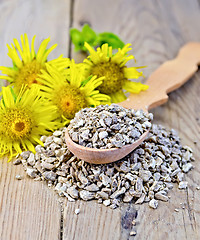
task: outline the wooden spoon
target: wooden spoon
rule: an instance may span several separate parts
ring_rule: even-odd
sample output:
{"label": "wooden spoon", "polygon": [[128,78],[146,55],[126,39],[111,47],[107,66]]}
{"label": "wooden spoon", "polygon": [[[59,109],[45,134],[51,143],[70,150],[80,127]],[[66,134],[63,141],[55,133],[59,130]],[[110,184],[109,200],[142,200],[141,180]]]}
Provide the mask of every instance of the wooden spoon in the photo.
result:
{"label": "wooden spoon", "polygon": [[[147,111],[152,108],[156,107],[164,103],[169,99],[167,93],[171,92],[183,85],[186,81],[190,79],[194,73],[198,70],[198,66],[200,63],[200,43],[191,42],[183,46],[180,50],[176,58],[172,60],[168,61],[163,64],[154,72],[151,75],[146,82],[147,85],[149,85],[149,89],[139,94],[132,94],[123,102],[118,104],[126,108],[141,109]],[[98,149],[85,147],[73,142],[69,136],[68,131],[66,131],[66,142],[67,146],[72,153],[79,158],[85,161],[90,163],[99,164],[110,163],[118,160],[124,157],[132,151],[142,143],[146,138],[149,132],[146,132],[136,141],[132,144],[127,144],[121,148],[103,149]]]}

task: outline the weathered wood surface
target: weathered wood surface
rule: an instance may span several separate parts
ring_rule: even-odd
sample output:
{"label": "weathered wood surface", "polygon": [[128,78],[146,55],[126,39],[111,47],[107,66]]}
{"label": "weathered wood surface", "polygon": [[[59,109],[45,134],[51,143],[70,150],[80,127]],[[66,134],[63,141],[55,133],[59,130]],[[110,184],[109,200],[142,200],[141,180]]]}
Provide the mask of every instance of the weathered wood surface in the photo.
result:
{"label": "weathered wood surface", "polygon": [[[165,61],[174,58],[177,54],[180,47],[189,41],[200,41],[200,31],[197,24],[200,20],[200,11],[199,2],[195,1],[161,1],[122,1],[98,1],[81,0],[75,1],[73,26],[79,27],[85,22],[90,24],[95,29],[100,32],[107,31],[112,31],[122,37],[124,41],[129,42],[133,44],[133,53],[137,60],[138,65],[146,65],[145,74],[147,76]],[[190,145],[194,148],[197,160],[195,163],[195,169],[186,176],[189,183],[189,187],[188,191],[183,191],[177,190],[177,186],[170,192],[171,198],[170,203],[160,203],[159,207],[156,211],[149,209],[147,205],[135,206],[130,204],[121,208],[121,217],[116,213],[114,225],[116,221],[121,225],[121,234],[116,238],[114,235],[108,239],[200,239],[200,216],[199,212],[200,208],[200,192],[196,190],[196,186],[200,183],[199,173],[200,169],[199,159],[199,144],[193,145],[194,140],[199,140],[199,134],[200,130],[199,123],[196,119],[199,115],[200,111],[199,105],[200,79],[200,73],[197,73],[191,80],[180,89],[170,95],[169,102],[164,105],[153,110],[154,116],[154,121],[178,130],[182,139],[183,143]],[[136,237],[130,237],[129,234],[132,228],[137,232]],[[133,228],[130,222],[136,217],[137,225]],[[64,232],[69,226],[68,222],[64,220]],[[184,203],[185,209],[181,209],[180,203]],[[87,236],[86,231],[82,231],[83,236]],[[179,209],[179,213],[174,211],[175,207]],[[96,229],[90,236],[95,236]],[[75,54],[73,56],[79,58],[79,55]],[[112,226],[110,231],[114,232]],[[78,224],[77,226],[77,236],[78,234]],[[101,239],[100,233],[98,238]],[[87,219],[87,214],[84,218]],[[107,231],[107,226],[104,230]],[[99,206],[103,209],[105,207]]]}
{"label": "weathered wood surface", "polygon": [[[23,171],[20,167],[16,167],[1,161],[0,196],[0,239],[61,239],[65,240],[78,239],[103,239],[107,240],[118,239],[158,240],[163,239],[193,239],[200,239],[200,191],[196,190],[196,186],[200,185],[200,165],[199,161],[200,149],[199,145],[200,121],[200,74],[198,71],[193,78],[180,89],[170,94],[169,101],[164,105],[153,110],[154,116],[154,121],[178,130],[184,144],[190,145],[194,150],[196,159],[194,163],[195,169],[188,173],[186,179],[190,183],[187,191],[177,190],[177,186],[168,194],[172,197],[168,203],[159,203],[159,208],[155,210],[150,209],[146,204],[138,205],[128,204],[119,209],[113,211],[94,202],[87,202],[79,201],[75,203],[65,202],[61,210],[56,195],[42,183],[35,182],[27,178],[20,182],[14,180],[17,173]],[[40,39],[50,35],[53,41],[59,43],[58,54],[62,53],[67,54],[68,49],[71,49],[70,55],[80,62],[81,55],[75,54],[72,47],[68,45],[67,33],[69,25],[80,28],[86,21],[98,32],[111,31],[120,35],[123,41],[133,43],[133,52],[139,65],[149,65],[145,70],[146,77],[165,61],[175,57],[180,47],[189,41],[200,41],[200,32],[199,28],[200,16],[200,1],[195,0],[189,1],[185,0],[169,1],[104,0],[100,1],[94,0],[57,1],[6,1],[0,0],[1,13],[0,20],[0,44],[1,50],[0,63],[5,65],[9,62],[6,53],[5,43],[10,42],[13,37],[17,37],[26,30],[31,36],[36,33]],[[129,232],[133,229],[138,233],[135,237],[130,237]],[[76,208],[80,208],[81,212],[78,216],[73,213]],[[133,228],[131,223],[134,218],[137,223]],[[180,203],[185,204],[185,209],[181,208]],[[180,212],[174,212],[175,207]],[[197,140],[197,144],[192,143]]]}
{"label": "weathered wood surface", "polygon": [[[61,222],[60,206],[57,195],[52,191],[51,191],[43,184],[39,182],[35,182],[31,179],[27,178],[24,171],[21,166],[13,166],[12,163],[8,164],[7,159],[3,159],[0,163],[0,239],[3,240],[25,239],[23,240],[36,239],[60,239],[60,220]],[[19,173],[24,179],[20,181],[15,178]]]}
{"label": "weathered wood surface", "polygon": [[[21,166],[14,167],[12,163],[8,164],[5,159],[0,162],[0,240],[35,240],[46,239],[51,240],[60,239],[61,231],[61,208],[58,200],[58,196],[45,185],[39,182],[34,182],[33,180],[26,177]],[[70,1],[60,0],[58,5],[52,0],[41,1],[39,0],[12,0],[8,1],[0,0],[0,7],[0,65],[5,65],[12,64],[7,56],[7,50],[6,43],[11,43],[14,37],[19,39],[21,34],[26,32],[30,39],[36,34],[35,48],[37,48],[42,40],[50,36],[51,40],[50,45],[58,43],[58,47],[51,53],[50,58],[58,56],[63,53],[67,56],[68,50],[67,46],[68,42],[67,29],[69,28],[70,18]],[[18,174],[24,176],[23,180],[19,181],[14,178]]]}

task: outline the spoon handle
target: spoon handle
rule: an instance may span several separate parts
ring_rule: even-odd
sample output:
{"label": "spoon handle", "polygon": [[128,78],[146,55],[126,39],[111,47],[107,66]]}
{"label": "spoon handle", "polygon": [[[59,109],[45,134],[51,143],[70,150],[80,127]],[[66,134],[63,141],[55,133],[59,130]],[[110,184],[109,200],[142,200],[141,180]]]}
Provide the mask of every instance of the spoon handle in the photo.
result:
{"label": "spoon handle", "polygon": [[166,94],[175,90],[181,86],[192,77],[194,73],[198,70],[198,66],[200,63],[200,43],[196,42],[190,42],[182,47],[179,52],[176,58],[172,60],[168,61],[164,63],[155,71],[151,75],[146,82],[147,85],[149,85],[149,89],[139,94],[131,94],[126,101],[119,104],[122,106],[128,108],[141,109],[148,110],[152,108],[156,107],[164,103],[168,100],[168,95]]}

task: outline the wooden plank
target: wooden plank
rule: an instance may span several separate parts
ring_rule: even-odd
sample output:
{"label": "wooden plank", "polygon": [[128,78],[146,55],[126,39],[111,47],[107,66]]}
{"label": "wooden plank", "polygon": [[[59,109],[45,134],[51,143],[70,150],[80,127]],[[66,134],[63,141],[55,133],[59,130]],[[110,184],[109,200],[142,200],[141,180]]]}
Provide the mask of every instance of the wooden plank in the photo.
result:
{"label": "wooden plank", "polygon": [[[0,162],[0,239],[4,240],[15,239],[23,240],[42,239],[60,239],[61,231],[61,210],[57,195],[52,191],[48,189],[45,183],[35,182],[26,176],[21,166],[16,167],[4,160]],[[58,42],[58,47],[50,54],[50,59],[64,53],[66,57],[68,53],[68,36],[67,31],[69,27],[70,13],[70,0],[60,0],[58,5],[54,0],[25,0],[2,0],[0,3],[1,16],[0,14],[0,46],[1,50],[0,61],[0,65],[6,66],[12,64],[7,55],[6,43],[11,43],[14,37],[19,39],[20,35],[26,32],[30,39],[36,34],[36,49],[44,38],[51,37],[50,46]],[[16,174],[24,175],[24,179],[20,181],[15,179]]]}
{"label": "wooden plank", "polygon": [[[46,184],[40,182],[36,182],[26,176],[26,174],[21,166],[15,166],[11,163],[7,163],[6,158],[0,161],[0,234],[0,239],[4,240],[15,239],[23,240],[24,239],[59,239],[60,235],[60,217],[61,219],[60,207],[57,195],[52,191],[47,188]],[[23,180],[16,180],[16,175],[22,175]]]}
{"label": "wooden plank", "polygon": [[[114,211],[101,205],[94,201],[86,202],[82,201],[72,202],[67,202],[66,200],[64,210],[63,227],[63,239],[68,239],[79,240],[81,235],[81,239],[90,239],[101,240],[103,239],[116,240],[120,239],[120,227],[119,229],[120,221],[120,213],[119,209]],[[77,216],[75,213],[75,209],[80,209],[80,212]],[[118,219],[118,221],[115,220]]]}
{"label": "wooden plank", "polygon": [[7,66],[12,65],[12,61],[7,55],[7,49],[6,44],[11,44],[14,38],[20,39],[21,34],[27,33],[30,41],[35,34],[36,36],[35,47],[37,50],[40,44],[43,39],[50,37],[51,39],[49,46],[51,46],[56,43],[58,44],[57,48],[50,54],[48,59],[50,60],[57,57],[61,54],[68,55],[68,51],[69,39],[68,31],[70,22],[70,0],[60,0],[59,4],[55,4],[55,0],[33,0],[35,1],[27,0],[11,0],[9,1],[5,0],[1,0],[0,3],[1,14],[0,17],[0,47],[1,51],[0,60],[0,65]]}
{"label": "wooden plank", "polygon": [[[171,211],[167,219],[164,217],[164,219],[171,223],[168,225],[166,221],[161,223],[157,229],[158,232],[161,232],[161,229],[165,229],[165,235],[169,239],[199,239],[200,231],[200,226],[199,222],[200,218],[199,209],[199,200],[200,194],[196,187],[200,185],[199,175],[200,167],[198,159],[200,151],[199,144],[192,143],[195,141],[199,142],[200,138],[199,136],[200,128],[199,123],[197,119],[199,115],[199,95],[200,89],[199,85],[200,79],[200,73],[198,72],[193,78],[180,89],[170,95],[170,99],[169,103],[153,111],[156,120],[165,124],[178,130],[184,144],[188,144],[194,149],[194,153],[197,161],[194,163],[195,169],[186,176],[186,179],[189,183],[189,187],[187,191],[181,192],[176,189],[172,192],[172,197],[170,203],[174,204],[173,208],[180,208],[178,206],[180,202],[184,203],[186,208],[185,210],[181,210],[177,213]],[[166,38],[167,47],[170,48],[169,44],[172,42],[182,45],[188,41],[199,41],[200,37],[200,32],[197,31],[196,24],[200,19],[200,15],[199,6],[197,1],[193,1],[189,4],[178,5],[176,1],[172,4],[166,3],[161,6],[160,7],[161,16],[169,23],[168,26],[171,37],[167,42],[167,36],[166,31],[163,36]],[[170,51],[172,56],[177,53],[174,48]],[[166,11],[172,13],[167,15],[166,16]],[[154,239],[154,235],[149,239]],[[164,235],[160,235],[161,239]]]}
{"label": "wooden plank", "polygon": [[26,1],[22,0],[12,0],[8,1],[4,0],[1,0],[0,4],[1,10],[0,23],[1,21],[0,32],[0,45],[1,49],[0,64],[3,65],[10,63],[10,61],[7,56],[7,52],[6,43],[11,44],[14,38],[20,39],[21,34],[27,33],[30,39],[35,35],[37,36],[35,43],[36,49],[42,40],[49,37],[52,39],[49,45],[58,44],[57,48],[49,55],[50,59],[59,56],[61,53],[67,56],[68,52],[68,32],[70,16],[70,0],[60,0],[59,4],[55,4],[55,0],[37,0],[33,1],[29,0]]}
{"label": "wooden plank", "polygon": [[[108,211],[106,207],[100,205],[101,214],[98,214],[94,203],[90,202],[83,203],[84,215],[74,216],[74,210],[80,203],[66,203],[63,226],[63,239],[68,239],[72,236],[81,236],[82,239],[88,239],[88,232],[92,236],[98,236],[99,239],[113,239],[112,236],[113,229],[117,229],[115,239],[180,239],[198,239],[200,234],[200,216],[199,191],[195,189],[200,183],[199,175],[200,169],[200,164],[198,158],[200,152],[199,143],[193,144],[194,139],[199,141],[200,121],[195,119],[199,117],[200,109],[199,107],[200,77],[199,73],[180,89],[170,95],[169,102],[164,105],[153,110],[154,116],[154,122],[163,124],[164,126],[177,129],[182,139],[183,144],[187,144],[193,148],[197,161],[194,163],[195,169],[187,175],[186,179],[189,183],[189,189],[186,191],[179,191],[176,184],[169,194],[172,197],[168,203],[164,203],[160,202],[157,210],[150,209],[147,204],[140,205],[126,204],[121,209],[121,215],[114,211],[110,213],[115,215],[111,224],[108,216],[102,224],[101,222],[102,216]],[[175,57],[180,47],[189,41],[200,41],[200,34],[198,24],[200,20],[200,13],[198,1],[164,1],[136,1],[128,0],[125,2],[121,0],[100,1],[76,0],[74,5],[73,26],[80,29],[84,23],[88,23],[98,32],[111,31],[117,34],[126,42],[132,43],[134,48],[132,52],[135,56],[139,65],[147,65],[148,67],[144,72],[147,77],[153,71],[163,62]],[[70,53],[78,62],[84,58],[78,53]],[[134,237],[130,237],[129,232],[134,229],[138,234]],[[137,223],[134,227],[131,223],[134,218]],[[182,209],[180,203],[184,203],[185,209]],[[105,231],[97,232],[97,227]],[[175,207],[179,209],[179,213],[174,211]],[[68,229],[73,225],[71,231]],[[71,222],[76,220],[76,224]],[[103,233],[107,233],[106,237]]]}

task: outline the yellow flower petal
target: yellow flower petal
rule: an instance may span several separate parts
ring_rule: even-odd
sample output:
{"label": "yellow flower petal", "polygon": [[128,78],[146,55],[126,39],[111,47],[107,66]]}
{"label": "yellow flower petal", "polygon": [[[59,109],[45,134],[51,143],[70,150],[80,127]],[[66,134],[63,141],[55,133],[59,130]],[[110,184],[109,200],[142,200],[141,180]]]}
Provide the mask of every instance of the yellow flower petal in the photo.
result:
{"label": "yellow flower petal", "polygon": [[57,118],[56,109],[50,102],[44,100],[43,96],[38,96],[39,88],[35,86],[29,90],[25,87],[22,88],[17,96],[15,98],[16,93],[12,94],[10,87],[3,87],[2,90],[3,95],[0,104],[0,155],[2,156],[8,153],[9,155],[9,160],[18,153],[20,153],[25,150],[35,151],[34,146],[36,144],[41,143],[40,139],[41,135],[48,134],[48,130],[55,130],[60,123],[55,119]]}
{"label": "yellow flower petal", "polygon": [[36,36],[37,35],[34,35],[31,42],[31,59],[32,61],[35,57],[35,53],[34,44]]}
{"label": "yellow flower petal", "polygon": [[22,62],[17,53],[15,47],[11,44],[13,46],[13,50],[7,43],[8,51],[8,55],[13,61],[15,65],[19,68],[21,68],[23,64],[22,63]]}
{"label": "yellow flower petal", "polygon": [[39,49],[36,55],[36,57],[37,61],[42,62],[43,55],[44,55],[47,48],[48,43],[50,42],[50,38],[46,38],[48,39],[43,40],[41,44],[40,45]]}
{"label": "yellow flower petal", "polygon": [[108,44],[104,44],[95,51],[91,46],[86,43],[85,46],[88,50],[90,54],[87,59],[84,60],[86,71],[85,73],[86,77],[91,75],[95,76],[95,74],[98,78],[103,77],[102,84],[98,86],[99,92],[109,95],[111,98],[112,102],[120,102],[126,99],[123,90],[123,86],[127,87],[126,86],[126,82],[129,78],[136,79],[143,75],[143,73],[138,71],[138,69],[143,67],[133,67],[127,68],[126,63],[131,60],[135,57],[132,55],[128,56],[127,52],[131,50],[131,44],[126,44],[122,49],[118,49],[118,52],[113,55],[112,52],[112,47],[108,47]]}
{"label": "yellow flower petal", "polygon": [[150,87],[147,85],[143,84],[139,82],[134,82],[127,80],[124,82],[123,88],[128,92],[135,93],[140,93],[140,92],[148,89]]}
{"label": "yellow flower petal", "polygon": [[126,98],[126,97],[123,91],[121,90],[112,94],[110,94],[111,100],[114,104],[115,103],[121,102],[127,99]]}
{"label": "yellow flower petal", "polygon": [[[38,76],[41,72],[41,70],[46,70],[45,63],[49,54],[57,45],[56,43],[48,49],[47,46],[50,40],[50,38],[43,40],[39,47],[38,53],[35,53],[34,44],[35,40],[35,36],[33,37],[31,42],[31,46],[30,46],[27,34],[21,35],[20,40],[14,39],[13,40],[14,43],[12,43],[11,46],[7,45],[8,49],[8,56],[12,59],[13,63],[13,68],[7,67],[0,67],[0,69],[5,76],[0,76],[0,79],[4,79],[8,81],[13,85],[15,90],[19,92],[23,84],[27,84],[29,88],[34,84],[38,84],[37,79]],[[63,67],[67,59],[60,56],[57,61],[56,59],[51,61],[50,65],[54,66],[60,70],[65,71],[64,67]]]}
{"label": "yellow flower petal", "polygon": [[41,60],[41,62],[46,62],[47,58],[51,51],[52,52],[57,46],[57,44],[55,44],[47,50],[44,54]]}
{"label": "yellow flower petal", "polygon": [[136,79],[140,77],[141,76],[143,76],[143,73],[142,72],[138,72],[136,67],[132,67],[128,68],[124,68],[124,74],[127,79]]}
{"label": "yellow flower petal", "polygon": [[45,97],[56,106],[60,121],[62,122],[70,121],[74,116],[76,112],[85,107],[94,106],[98,105],[105,102],[110,102],[110,97],[100,93],[96,89],[102,82],[102,78],[98,78],[94,76],[90,78],[85,78],[85,68],[83,64],[79,65],[80,64],[75,64],[74,60],[72,60],[70,66],[67,76],[65,71],[60,72],[55,68],[46,64],[48,72],[44,71],[39,76],[38,81],[44,84],[40,87],[44,92]]}
{"label": "yellow flower petal", "polygon": [[3,94],[2,100],[6,108],[10,108],[14,103],[14,101],[11,91],[7,91],[7,87],[2,87],[2,96]]}

